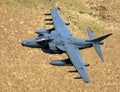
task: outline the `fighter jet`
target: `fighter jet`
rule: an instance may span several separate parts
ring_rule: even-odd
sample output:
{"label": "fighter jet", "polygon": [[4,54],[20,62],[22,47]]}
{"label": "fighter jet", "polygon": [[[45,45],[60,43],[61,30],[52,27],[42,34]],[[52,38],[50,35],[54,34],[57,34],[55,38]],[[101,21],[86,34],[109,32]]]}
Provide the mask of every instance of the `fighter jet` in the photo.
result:
{"label": "fighter jet", "polygon": [[93,34],[90,28],[88,27],[87,31],[89,36],[89,40],[85,39],[82,39],[73,37],[68,28],[67,25],[69,25],[69,23],[64,22],[57,9],[52,9],[50,10],[51,12],[44,15],[46,16],[51,16],[51,18],[45,19],[47,25],[53,25],[54,27],[50,29],[44,29],[35,31],[38,35],[38,37],[36,38],[31,39],[23,41],[21,44],[24,46],[30,47],[33,48],[41,48],[43,52],[51,54],[59,54],[66,53],[68,57],[67,59],[63,60],[55,60],[50,62],[50,64],[58,66],[74,66],[75,68],[75,70],[68,71],[71,72],[78,72],[80,76],[81,77],[75,77],[75,79],[83,79],[84,82],[89,83],[90,81],[89,75],[88,74],[86,70],[86,67],[90,65],[85,63],[84,62],[81,55],[79,50],[85,49],[87,48],[94,47],[98,55],[103,62],[104,60],[101,50],[100,45],[104,44],[103,43],[102,40],[103,40],[111,35],[112,35],[112,33],[96,38]]}

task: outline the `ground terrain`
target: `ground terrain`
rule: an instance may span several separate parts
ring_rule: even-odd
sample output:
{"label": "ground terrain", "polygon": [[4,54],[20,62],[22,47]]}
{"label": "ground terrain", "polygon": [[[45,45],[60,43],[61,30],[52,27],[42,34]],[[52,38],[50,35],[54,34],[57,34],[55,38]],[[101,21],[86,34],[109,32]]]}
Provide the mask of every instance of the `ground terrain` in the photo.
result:
{"label": "ground terrain", "polygon": [[[95,0],[97,1],[91,0],[51,0],[51,2],[48,0],[0,0],[0,92],[120,92],[120,34],[120,0]],[[33,32],[38,29],[49,28],[52,26],[46,26],[43,19],[46,18],[43,13],[49,12],[50,8],[60,8],[60,13],[65,21],[71,22],[69,28],[75,37],[88,39],[88,36],[86,32],[87,27],[91,27],[92,31],[96,36],[100,36],[109,33],[113,33],[113,35],[104,41],[106,43],[102,46],[102,50],[105,58],[105,62],[103,63],[101,62],[93,48],[80,51],[85,62],[91,64],[87,69],[91,79],[91,83],[87,84],[80,80],[74,80],[73,78],[79,74],[68,73],[69,70],[74,69],[74,67],[58,67],[52,66],[48,63],[52,60],[58,59],[62,59],[66,58],[66,54],[60,55],[52,55],[43,53],[40,49],[33,49],[21,46],[20,42],[26,39],[33,38],[38,35]]]}

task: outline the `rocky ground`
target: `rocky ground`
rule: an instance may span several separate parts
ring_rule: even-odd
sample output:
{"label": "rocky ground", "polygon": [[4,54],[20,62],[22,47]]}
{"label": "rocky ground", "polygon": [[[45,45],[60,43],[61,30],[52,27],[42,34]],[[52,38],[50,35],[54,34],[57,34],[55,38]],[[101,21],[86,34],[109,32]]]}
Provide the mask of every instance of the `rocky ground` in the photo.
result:
{"label": "rocky ground", "polygon": [[[119,58],[120,53],[119,48],[120,50],[120,15],[120,1],[118,0],[103,0],[96,0],[98,1],[90,0],[33,0],[35,1],[29,0],[1,0],[0,3],[0,92],[111,92],[111,91],[115,92],[119,92],[120,88],[120,56]],[[71,24],[69,28],[75,37],[88,39],[88,36],[86,32],[87,27],[91,27],[92,31],[96,36],[100,36],[109,33],[113,33],[113,35],[104,41],[106,43],[102,46],[102,50],[105,58],[105,62],[103,63],[101,62],[93,48],[80,51],[85,62],[90,64],[87,70],[91,79],[91,83],[87,84],[80,80],[74,80],[73,78],[78,75],[77,73],[73,74],[67,72],[75,67],[60,67],[52,66],[48,63],[52,60],[58,59],[62,59],[66,58],[66,54],[60,55],[52,55],[44,53],[39,49],[33,49],[21,46],[21,41],[26,39],[33,38],[37,36],[34,31],[38,29],[49,28],[52,26],[46,26],[43,19],[46,18],[43,13],[49,12],[50,8],[56,7],[60,9],[60,13],[65,21],[69,21]]]}

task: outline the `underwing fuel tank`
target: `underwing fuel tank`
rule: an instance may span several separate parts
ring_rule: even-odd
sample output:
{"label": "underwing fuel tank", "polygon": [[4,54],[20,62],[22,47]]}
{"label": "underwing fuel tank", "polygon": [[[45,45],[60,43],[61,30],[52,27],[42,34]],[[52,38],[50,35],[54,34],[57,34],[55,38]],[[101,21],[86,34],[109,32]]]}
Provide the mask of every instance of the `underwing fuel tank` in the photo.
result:
{"label": "underwing fuel tank", "polygon": [[50,62],[51,65],[60,66],[73,66],[73,64],[67,59],[63,60],[55,60]]}

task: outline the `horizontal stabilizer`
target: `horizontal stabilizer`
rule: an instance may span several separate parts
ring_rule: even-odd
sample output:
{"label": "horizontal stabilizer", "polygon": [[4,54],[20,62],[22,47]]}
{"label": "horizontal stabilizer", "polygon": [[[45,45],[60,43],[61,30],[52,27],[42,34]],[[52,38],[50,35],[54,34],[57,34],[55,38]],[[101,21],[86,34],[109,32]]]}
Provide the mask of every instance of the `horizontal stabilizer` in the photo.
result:
{"label": "horizontal stabilizer", "polygon": [[88,27],[87,31],[89,36],[90,41],[91,40],[96,38],[93,34],[90,28]]}
{"label": "horizontal stabilizer", "polygon": [[98,55],[102,61],[104,61],[104,57],[103,57],[101,49],[99,44],[93,44],[94,47]]}
{"label": "horizontal stabilizer", "polygon": [[101,45],[103,44],[102,40],[103,40],[113,34],[111,33],[106,35],[96,38],[93,34],[90,28],[87,29],[90,40],[86,40],[87,42],[91,42],[97,53],[101,60],[104,61],[104,56],[103,58],[102,52],[100,46]]}
{"label": "horizontal stabilizer", "polygon": [[106,35],[105,35],[92,40],[87,40],[90,42],[99,42],[103,40],[113,34],[111,33]]}

